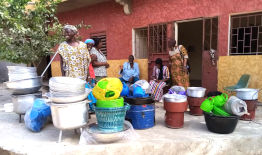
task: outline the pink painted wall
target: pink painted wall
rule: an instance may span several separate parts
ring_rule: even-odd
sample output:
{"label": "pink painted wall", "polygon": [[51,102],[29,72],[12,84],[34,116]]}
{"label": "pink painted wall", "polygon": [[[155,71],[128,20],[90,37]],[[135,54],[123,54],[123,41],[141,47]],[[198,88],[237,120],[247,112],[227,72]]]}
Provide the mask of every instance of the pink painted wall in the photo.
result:
{"label": "pink painted wall", "polygon": [[229,15],[233,13],[241,13],[262,10],[262,0],[133,0],[132,15],[125,15],[123,12],[123,7],[113,0],[110,2],[101,3],[90,7],[87,7],[64,13],[59,14],[60,20],[65,23],[74,24],[78,24],[82,19],[85,24],[92,24],[92,28],[87,30],[81,30],[80,35],[85,39],[93,32],[106,31],[107,35],[107,45],[108,59],[117,59],[126,58],[132,53],[132,28],[146,27],[149,24],[171,21],[204,17],[219,16],[219,55],[227,55],[228,41]]}

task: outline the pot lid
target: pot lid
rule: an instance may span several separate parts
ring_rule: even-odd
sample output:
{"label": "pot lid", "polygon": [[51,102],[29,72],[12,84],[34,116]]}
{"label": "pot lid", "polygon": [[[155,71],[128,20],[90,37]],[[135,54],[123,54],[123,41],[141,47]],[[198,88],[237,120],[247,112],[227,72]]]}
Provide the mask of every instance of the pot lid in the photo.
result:
{"label": "pot lid", "polygon": [[164,95],[164,99],[165,101],[174,102],[186,102],[187,100],[187,96],[178,94],[173,93],[175,94],[166,94]]}
{"label": "pot lid", "polygon": [[259,89],[249,88],[238,88],[240,89],[236,89],[236,91],[248,92],[249,91],[255,91],[255,92],[259,91]]}

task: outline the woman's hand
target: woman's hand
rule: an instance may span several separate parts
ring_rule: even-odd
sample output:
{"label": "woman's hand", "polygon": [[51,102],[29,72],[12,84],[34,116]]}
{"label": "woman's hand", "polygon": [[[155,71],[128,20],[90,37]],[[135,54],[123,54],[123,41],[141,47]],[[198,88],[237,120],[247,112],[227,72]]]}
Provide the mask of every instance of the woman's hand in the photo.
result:
{"label": "woman's hand", "polygon": [[106,61],[105,66],[107,68],[109,68],[109,65]]}
{"label": "woman's hand", "polygon": [[134,79],[134,77],[130,77],[128,81],[130,83],[132,83]]}
{"label": "woman's hand", "polygon": [[119,66],[120,68],[121,71],[123,68],[123,66],[122,65]]}

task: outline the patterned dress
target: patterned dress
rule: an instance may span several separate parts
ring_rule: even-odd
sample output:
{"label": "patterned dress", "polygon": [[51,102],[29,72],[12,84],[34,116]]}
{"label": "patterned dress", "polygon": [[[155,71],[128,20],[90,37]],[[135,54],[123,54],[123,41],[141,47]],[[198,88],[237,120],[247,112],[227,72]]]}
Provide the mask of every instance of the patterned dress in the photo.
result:
{"label": "patterned dress", "polygon": [[[163,89],[166,85],[166,82],[156,82],[155,80],[151,80],[150,83],[151,94],[152,94],[154,100],[157,101],[161,100],[161,99],[163,95]],[[169,70],[167,66],[163,66],[163,80],[171,78],[170,77]],[[153,70],[153,72],[152,77],[156,79],[158,79],[160,71],[160,69],[155,66]]]}
{"label": "patterned dress", "polygon": [[[96,79],[99,80],[102,78],[107,76],[107,70],[105,66],[100,66],[98,67],[93,67],[94,69]],[[97,56],[97,61],[100,62],[107,62],[107,60],[105,56],[102,52],[97,50],[97,49],[93,47],[90,51],[91,56],[93,54]]]}
{"label": "patterned dress", "polygon": [[59,45],[58,50],[59,54],[62,56],[63,60],[63,69],[65,72],[65,76],[69,77],[78,78],[79,78],[86,81],[88,74],[88,70],[89,64],[91,60],[90,56],[85,43],[81,42],[80,41],[78,46],[73,46],[69,45],[66,41],[64,42],[63,42]]}
{"label": "patterned dress", "polygon": [[174,47],[174,51],[170,51],[169,53],[171,60],[171,72],[172,84],[175,85],[182,86],[186,88],[189,87],[189,76],[187,72],[183,71],[183,58],[181,56],[182,54],[184,58],[188,58],[187,50],[181,45],[179,47],[175,48]]}

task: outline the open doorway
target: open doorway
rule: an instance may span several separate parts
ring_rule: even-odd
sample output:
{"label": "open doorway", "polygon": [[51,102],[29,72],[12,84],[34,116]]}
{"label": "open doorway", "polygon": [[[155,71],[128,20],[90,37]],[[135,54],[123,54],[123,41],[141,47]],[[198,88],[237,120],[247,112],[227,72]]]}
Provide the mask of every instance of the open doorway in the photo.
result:
{"label": "open doorway", "polygon": [[180,22],[177,23],[177,37],[178,45],[182,45],[188,50],[189,58],[189,63],[191,70],[189,78],[190,78],[190,86],[201,86],[202,84],[202,53],[203,47],[202,49],[203,24],[203,20],[199,19],[201,20],[190,21]]}

